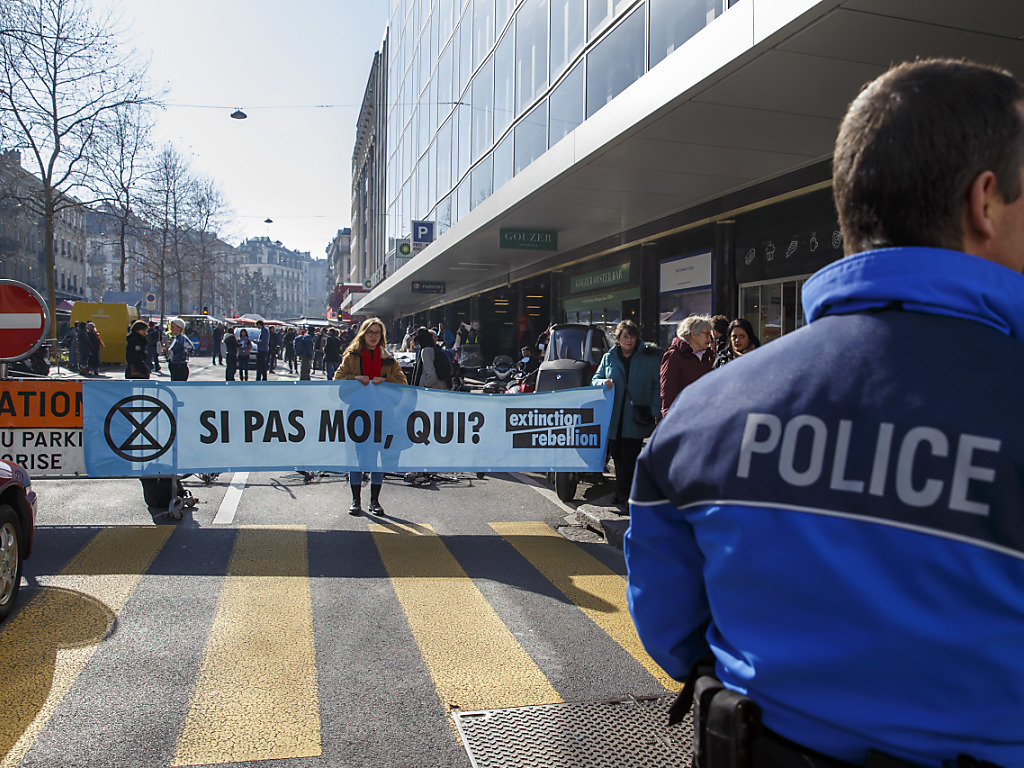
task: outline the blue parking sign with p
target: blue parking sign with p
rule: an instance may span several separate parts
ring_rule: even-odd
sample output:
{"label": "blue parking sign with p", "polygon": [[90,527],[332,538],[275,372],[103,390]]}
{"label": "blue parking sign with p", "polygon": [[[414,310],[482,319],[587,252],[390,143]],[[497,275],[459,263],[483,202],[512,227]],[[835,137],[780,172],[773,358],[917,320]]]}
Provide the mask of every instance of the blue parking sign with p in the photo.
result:
{"label": "blue parking sign with p", "polygon": [[412,221],[412,241],[415,243],[432,243],[434,240],[434,226],[435,222],[431,221]]}

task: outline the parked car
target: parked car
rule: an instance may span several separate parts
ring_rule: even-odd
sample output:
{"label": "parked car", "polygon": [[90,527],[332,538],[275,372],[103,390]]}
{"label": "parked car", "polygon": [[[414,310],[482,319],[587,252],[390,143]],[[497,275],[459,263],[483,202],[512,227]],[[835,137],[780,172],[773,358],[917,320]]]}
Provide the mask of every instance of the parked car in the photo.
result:
{"label": "parked car", "polygon": [[20,465],[0,459],[0,621],[4,620],[13,610],[20,587],[23,562],[31,555],[37,505],[37,497],[31,486],[29,475]]}

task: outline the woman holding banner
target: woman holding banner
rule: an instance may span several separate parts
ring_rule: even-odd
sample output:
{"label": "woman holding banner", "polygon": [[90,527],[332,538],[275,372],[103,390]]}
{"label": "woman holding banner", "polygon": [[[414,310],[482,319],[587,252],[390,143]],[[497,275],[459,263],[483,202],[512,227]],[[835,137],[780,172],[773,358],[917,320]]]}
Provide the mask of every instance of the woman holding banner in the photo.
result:
{"label": "woman holding banner", "polygon": [[[404,384],[408,383],[399,363],[386,349],[386,335],[384,322],[378,318],[369,318],[363,322],[355,337],[346,349],[341,363],[334,375],[334,380],[356,380],[365,385],[389,382]],[[349,472],[352,501],[348,511],[350,515],[358,515],[362,512],[361,501],[362,471]],[[371,479],[371,492],[370,511],[375,515],[380,516],[385,513],[378,500],[383,480],[383,472],[374,471],[370,473]]]}
{"label": "woman holding banner", "polygon": [[636,462],[645,438],[653,432],[655,421],[661,410],[660,379],[659,375],[661,355],[654,345],[649,345],[641,340],[638,326],[630,319],[619,323],[614,334],[616,346],[605,354],[591,381],[591,386],[603,386],[614,390],[614,401],[609,429],[609,452],[614,462],[616,479],[616,491],[613,502],[619,504],[627,502],[632,483]]}

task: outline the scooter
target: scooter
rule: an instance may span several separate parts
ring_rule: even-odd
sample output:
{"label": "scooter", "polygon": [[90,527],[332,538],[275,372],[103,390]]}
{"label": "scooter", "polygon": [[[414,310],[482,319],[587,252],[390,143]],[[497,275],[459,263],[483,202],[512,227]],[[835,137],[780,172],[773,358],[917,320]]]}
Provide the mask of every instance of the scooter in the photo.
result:
{"label": "scooter", "polygon": [[504,393],[507,387],[508,382],[512,377],[514,370],[514,364],[512,358],[506,355],[499,355],[494,358],[493,364],[485,370],[491,375],[484,383],[482,391],[485,393]]}
{"label": "scooter", "polygon": [[525,394],[534,392],[536,388],[537,374],[537,370],[528,373],[520,369],[515,373],[505,389],[505,394]]}

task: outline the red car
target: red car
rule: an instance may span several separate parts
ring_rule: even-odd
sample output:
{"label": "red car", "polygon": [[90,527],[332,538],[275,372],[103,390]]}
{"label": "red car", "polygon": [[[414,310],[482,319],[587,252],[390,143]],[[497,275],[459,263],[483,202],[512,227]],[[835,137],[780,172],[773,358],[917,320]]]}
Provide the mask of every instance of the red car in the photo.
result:
{"label": "red car", "polygon": [[0,459],[0,621],[4,620],[13,610],[20,586],[23,562],[31,554],[37,504],[37,496],[32,490],[28,473],[19,465]]}

